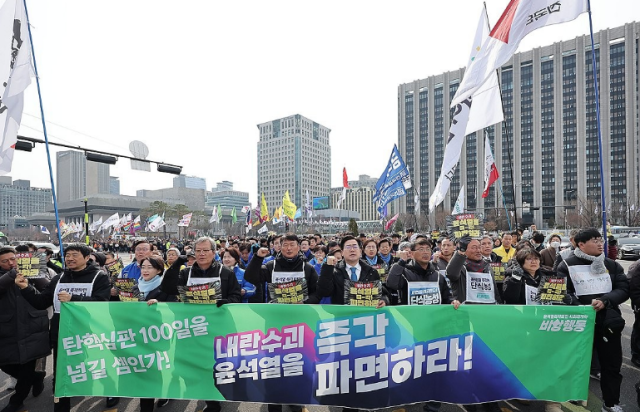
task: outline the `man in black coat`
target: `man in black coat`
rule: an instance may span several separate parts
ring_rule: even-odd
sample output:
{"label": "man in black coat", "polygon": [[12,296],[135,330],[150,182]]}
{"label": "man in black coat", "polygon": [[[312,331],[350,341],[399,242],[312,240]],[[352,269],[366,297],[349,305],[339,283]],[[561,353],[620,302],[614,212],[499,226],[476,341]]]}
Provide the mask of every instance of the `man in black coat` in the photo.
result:
{"label": "man in black coat", "polygon": [[[53,305],[54,311],[49,335],[50,343],[54,353],[54,370],[57,370],[58,335],[59,329],[61,303],[73,301],[108,301],[110,296],[110,284],[109,277],[90,259],[91,249],[83,244],[78,243],[67,246],[64,251],[66,269],[63,274],[55,276],[42,292],[29,285],[28,281],[20,275],[16,278],[16,284],[20,287],[22,296],[34,307],[38,309],[46,309]],[[70,397],[59,398],[59,402],[54,404],[54,412],[67,412],[71,410]],[[76,291],[72,295],[67,291],[70,286]]]}
{"label": "man in black coat", "polygon": [[[318,293],[320,297],[331,297],[332,304],[345,305],[345,300],[344,291],[345,285],[345,281],[350,280],[361,282],[371,282],[380,280],[379,273],[364,262],[360,260],[362,253],[362,249],[359,240],[354,237],[349,235],[342,238],[340,246],[343,252],[343,260],[336,265],[334,256],[327,257],[327,263],[322,267],[320,277],[318,281]],[[378,302],[377,307],[380,308],[389,305],[387,293],[383,293],[382,297]]]}
{"label": "man in black coat", "polygon": [[263,265],[263,261],[269,255],[269,250],[265,248],[260,248],[253,257],[245,271],[245,280],[255,285],[264,285],[264,283],[274,283],[273,276],[284,273],[290,273],[302,276],[306,279],[308,291],[308,299],[303,303],[312,304],[316,304],[320,302],[316,289],[317,289],[318,276],[313,266],[312,266],[304,260],[300,250],[300,241],[297,235],[289,233],[280,238],[281,242],[280,251],[276,256],[276,258]]}
{"label": "man in black coat", "polygon": [[[195,263],[191,266],[185,268],[181,270],[179,268],[184,264],[186,257],[181,255],[165,273],[161,290],[170,295],[177,295],[178,291],[177,286],[188,286],[209,283],[219,278],[221,287],[221,299],[217,301],[217,306],[227,303],[242,303],[241,287],[233,271],[223,266],[222,263],[215,260],[216,246],[215,241],[209,237],[200,237],[195,241],[194,248],[191,252],[195,254]],[[220,401],[206,401],[206,405],[203,412],[220,412],[222,408]]]}
{"label": "man in black coat", "polygon": [[557,271],[559,275],[568,278],[567,287],[567,292],[576,294],[581,305],[591,305],[596,310],[596,322],[594,340],[594,350],[597,354],[600,363],[601,373],[600,384],[604,403],[602,412],[622,412],[620,405],[620,388],[622,381],[622,376],[620,372],[622,364],[622,354],[621,337],[624,323],[619,306],[629,298],[629,282],[621,265],[613,260],[607,258],[604,252],[604,242],[599,231],[595,228],[581,229],[574,237],[576,248],[573,253],[558,265]]}
{"label": "man in black coat", "polygon": [[14,393],[2,412],[13,412],[25,410],[23,403],[32,388],[34,396],[40,395],[44,388],[43,381],[46,373],[35,371],[37,359],[48,355],[50,351],[48,340],[49,331],[48,313],[44,310],[37,310],[22,297],[19,288],[16,284],[16,261],[15,250],[10,247],[1,247],[0,252],[0,369],[17,380]]}

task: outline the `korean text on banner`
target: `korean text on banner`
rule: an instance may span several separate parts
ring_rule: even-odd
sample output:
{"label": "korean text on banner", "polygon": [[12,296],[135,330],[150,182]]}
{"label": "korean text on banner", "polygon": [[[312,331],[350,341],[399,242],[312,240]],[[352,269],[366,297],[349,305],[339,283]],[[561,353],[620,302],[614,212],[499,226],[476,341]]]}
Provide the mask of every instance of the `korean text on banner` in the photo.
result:
{"label": "korean text on banner", "polygon": [[[353,306],[228,304],[221,307],[178,303],[161,303],[149,306],[145,303],[71,302],[62,304],[56,386],[56,396],[112,396],[187,399],[203,399],[285,404],[334,405],[358,408],[375,409],[430,400],[465,404],[516,398],[561,401],[586,398],[588,393],[589,365],[594,329],[594,309],[586,306],[551,306],[465,305],[456,310],[450,305],[389,307],[380,309]],[[554,356],[548,356],[548,347],[554,347]],[[180,384],[171,384],[180,376]],[[573,379],[558,379],[570,375]]]}

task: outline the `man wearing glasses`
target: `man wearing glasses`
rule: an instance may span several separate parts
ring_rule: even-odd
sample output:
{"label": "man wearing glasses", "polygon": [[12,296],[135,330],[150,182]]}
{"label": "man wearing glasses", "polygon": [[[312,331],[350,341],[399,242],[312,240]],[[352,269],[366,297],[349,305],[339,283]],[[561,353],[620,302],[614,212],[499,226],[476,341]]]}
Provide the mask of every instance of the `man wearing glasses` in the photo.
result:
{"label": "man wearing glasses", "polygon": [[600,384],[604,403],[601,412],[623,412],[620,404],[620,388],[622,381],[621,369],[622,358],[621,334],[624,327],[624,323],[619,306],[629,298],[629,282],[621,265],[613,260],[607,258],[604,252],[604,241],[599,231],[594,228],[581,229],[575,236],[574,240],[576,247],[572,254],[559,264],[557,270],[558,274],[568,278],[567,287],[567,293],[575,293],[581,305],[590,305],[596,310],[596,322],[594,340],[594,350],[600,362],[601,374]]}
{"label": "man wearing glasses", "polygon": [[135,258],[133,262],[123,268],[121,273],[119,277],[122,278],[134,279],[139,280],[141,273],[140,266],[140,262],[147,257],[151,256],[151,251],[152,249],[150,243],[146,240],[141,240],[136,242],[133,247],[135,255]]}
{"label": "man wearing glasses", "polygon": [[[233,271],[225,267],[219,262],[215,260],[216,245],[214,240],[209,237],[200,237],[195,242],[194,248],[190,253],[195,253],[195,263],[190,267],[186,267],[179,271],[177,278],[177,286],[188,286],[206,284],[220,280],[221,298],[216,301],[218,307],[226,303],[242,303],[241,288]],[[169,294],[178,295],[178,290],[176,286],[175,273],[185,262],[184,257],[180,256],[164,274],[163,285],[162,290]],[[216,401],[206,401],[206,406],[202,412],[220,412],[222,408],[221,402]]]}

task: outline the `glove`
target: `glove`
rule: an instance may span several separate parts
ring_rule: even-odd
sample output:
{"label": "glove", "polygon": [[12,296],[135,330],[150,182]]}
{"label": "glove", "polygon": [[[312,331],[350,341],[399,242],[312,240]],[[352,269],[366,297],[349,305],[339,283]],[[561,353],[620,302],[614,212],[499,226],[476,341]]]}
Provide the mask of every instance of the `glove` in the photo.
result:
{"label": "glove", "polygon": [[216,302],[217,307],[221,307],[223,305],[227,303],[229,303],[230,302],[226,299],[218,299]]}
{"label": "glove", "polygon": [[458,244],[458,249],[462,252],[466,252],[468,246],[472,239],[469,235],[466,235],[456,240]]}

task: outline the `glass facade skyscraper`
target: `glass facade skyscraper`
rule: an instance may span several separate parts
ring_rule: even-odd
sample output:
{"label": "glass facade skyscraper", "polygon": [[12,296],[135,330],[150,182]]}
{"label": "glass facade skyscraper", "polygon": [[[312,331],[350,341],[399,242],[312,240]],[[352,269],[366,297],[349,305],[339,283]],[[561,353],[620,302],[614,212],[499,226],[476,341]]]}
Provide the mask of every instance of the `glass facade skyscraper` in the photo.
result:
{"label": "glass facade skyscraper", "polygon": [[[561,219],[566,205],[580,201],[600,202],[600,174],[593,63],[589,35],[515,54],[498,72],[503,102],[504,122],[467,136],[456,173],[440,210],[450,211],[463,184],[465,188],[466,209],[482,211],[488,215],[503,207],[503,199],[511,210],[516,206],[520,214],[524,202],[538,209],[532,211],[534,222],[540,227]],[[640,22],[629,24],[595,33],[596,74],[599,84],[603,146],[604,184],[607,200],[614,210],[626,208],[632,204],[640,208],[640,141],[638,83]],[[399,149],[410,170],[412,180],[420,192],[420,214],[428,213],[428,200],[439,176],[452,115],[449,105],[465,71],[460,69],[399,85],[398,92]],[[490,139],[500,178],[484,200],[481,196],[484,186],[484,133]],[[399,200],[399,211],[409,213],[415,213],[412,195]]]}

